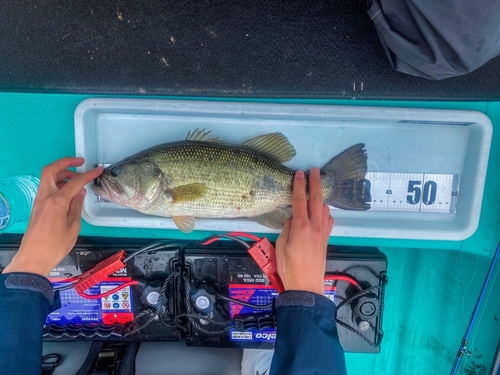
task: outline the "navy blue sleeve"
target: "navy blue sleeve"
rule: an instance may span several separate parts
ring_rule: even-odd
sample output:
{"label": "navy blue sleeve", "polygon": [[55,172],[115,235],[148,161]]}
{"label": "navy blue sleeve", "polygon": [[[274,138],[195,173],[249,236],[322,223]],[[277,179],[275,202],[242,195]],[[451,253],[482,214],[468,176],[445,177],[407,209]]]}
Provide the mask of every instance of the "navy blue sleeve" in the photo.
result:
{"label": "navy blue sleeve", "polygon": [[43,327],[48,313],[59,307],[58,293],[55,294],[51,284],[47,279],[39,275],[24,273],[9,273],[0,275],[0,373],[5,374],[39,375],[41,371],[42,343]]}
{"label": "navy blue sleeve", "polygon": [[285,291],[276,299],[277,327],[277,333],[274,356],[272,361],[270,375],[347,375],[343,349],[340,344],[335,320],[336,316],[336,305],[326,297],[314,293],[301,291]]}

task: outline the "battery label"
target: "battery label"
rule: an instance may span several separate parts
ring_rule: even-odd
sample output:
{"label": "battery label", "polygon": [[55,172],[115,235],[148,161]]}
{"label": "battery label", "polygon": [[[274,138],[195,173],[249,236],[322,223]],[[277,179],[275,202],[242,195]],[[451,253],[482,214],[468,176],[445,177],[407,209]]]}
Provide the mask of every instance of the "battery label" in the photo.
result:
{"label": "battery label", "polygon": [[[229,294],[231,298],[257,305],[266,305],[272,303],[273,299],[277,297],[278,293],[275,288],[271,285],[269,280],[263,273],[230,273]],[[276,329],[272,327],[260,329],[250,329],[244,332],[238,331],[231,329],[229,333],[231,341],[238,342],[269,342],[274,343],[276,338]],[[272,308],[262,309],[258,309],[231,302],[229,306],[231,320],[236,316],[241,317],[248,315],[267,313],[271,312]],[[335,302],[335,287],[332,281],[325,281],[325,296]]]}
{"label": "battery label", "polygon": [[[66,290],[60,292],[61,308],[49,314],[46,320],[46,324],[55,324],[59,325],[97,323],[110,324],[119,323],[123,324],[134,319],[131,287],[127,286],[117,292],[106,297],[95,299],[88,299],[79,295],[74,288]],[[95,295],[102,294],[115,288],[131,280],[130,278],[120,277],[107,279],[88,289],[85,293],[91,295]],[[76,279],[67,279],[49,279],[55,288],[65,285],[69,282]]]}

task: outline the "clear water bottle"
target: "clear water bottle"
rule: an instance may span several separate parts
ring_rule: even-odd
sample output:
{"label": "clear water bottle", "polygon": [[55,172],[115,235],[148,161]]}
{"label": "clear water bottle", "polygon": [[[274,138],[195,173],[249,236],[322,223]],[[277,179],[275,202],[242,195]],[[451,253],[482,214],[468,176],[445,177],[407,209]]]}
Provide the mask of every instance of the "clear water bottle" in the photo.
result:
{"label": "clear water bottle", "polygon": [[29,219],[33,204],[39,185],[39,178],[32,176],[18,176],[0,181],[0,232],[14,224],[25,221]]}

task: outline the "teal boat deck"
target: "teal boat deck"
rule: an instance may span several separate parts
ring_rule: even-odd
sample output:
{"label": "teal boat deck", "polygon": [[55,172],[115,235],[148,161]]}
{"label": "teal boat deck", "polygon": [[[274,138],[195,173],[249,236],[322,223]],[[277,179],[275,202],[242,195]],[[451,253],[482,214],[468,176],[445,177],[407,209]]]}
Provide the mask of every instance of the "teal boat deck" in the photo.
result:
{"label": "teal boat deck", "polygon": [[[367,245],[379,247],[387,256],[389,262],[384,323],[385,338],[379,355],[346,354],[349,374],[398,375],[449,374],[456,354],[500,235],[500,102],[412,102],[316,100],[273,100],[271,102],[409,107],[476,110],[486,114],[492,121],[494,130],[479,228],[471,237],[463,241],[434,241],[350,238],[331,238],[329,243],[343,245]],[[0,93],[0,179],[21,174],[38,175],[43,166],[61,157],[74,155],[73,113],[77,105],[90,96],[58,94],[32,94]],[[498,266],[468,346],[472,353],[471,357],[464,357],[459,373],[469,375],[488,375],[500,337],[500,284]],[[127,237],[200,239],[208,236],[206,232],[194,232],[188,235],[172,230],[163,230],[95,227],[83,222],[81,235]],[[8,229],[12,233],[24,233],[27,224],[19,224]]]}

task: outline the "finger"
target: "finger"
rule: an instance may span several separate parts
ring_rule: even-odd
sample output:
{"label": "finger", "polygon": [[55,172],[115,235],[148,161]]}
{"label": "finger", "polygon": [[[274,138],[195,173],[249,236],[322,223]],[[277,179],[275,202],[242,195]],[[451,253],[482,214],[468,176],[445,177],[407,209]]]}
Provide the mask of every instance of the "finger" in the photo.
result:
{"label": "finger", "polygon": [[76,157],[66,157],[58,160],[48,165],[47,168],[55,174],[59,173],[59,172],[69,168],[70,167],[76,167],[80,166],[84,163],[84,159],[80,157],[74,158]]}
{"label": "finger", "polygon": [[81,174],[67,182],[65,186],[59,191],[66,201],[69,202],[89,183],[102,174],[103,170],[102,166],[97,168],[93,169]]}
{"label": "finger", "polygon": [[328,233],[331,235],[333,229],[334,223],[334,219],[331,215],[328,220],[327,229],[328,229]]}
{"label": "finger", "polygon": [[288,239],[293,220],[291,216],[289,218],[285,220],[284,227],[282,233],[280,234],[280,238],[282,236],[283,238],[287,240]]}
{"label": "finger", "polygon": [[325,228],[326,233],[331,234],[331,232],[333,228],[334,220],[332,216],[331,215],[330,210],[328,206],[324,205],[323,208],[323,218],[322,222],[323,224],[323,228]]}
{"label": "finger", "polygon": [[294,221],[295,222],[301,221],[308,218],[307,211],[307,201],[305,189],[305,177],[303,171],[299,170],[295,174],[293,186],[292,199],[292,207],[293,211]]}
{"label": "finger", "polygon": [[60,189],[64,186],[65,186],[67,182],[66,181],[62,181],[57,183],[56,182],[56,186],[59,190]]}
{"label": "finger", "polygon": [[81,166],[84,162],[84,158],[75,158],[67,157],[58,160],[44,167],[41,174],[39,187],[38,189],[37,196],[42,199],[46,198],[57,191],[56,183],[58,182],[57,177],[58,173],[71,167]]}
{"label": "finger", "polygon": [[276,241],[276,258],[278,266],[278,267],[282,267],[284,265],[283,261],[284,257],[285,256],[284,251],[286,247],[286,243],[288,242],[289,237],[292,224],[292,217],[290,217],[286,220],[285,221],[283,230]]}
{"label": "finger", "polygon": [[[68,223],[71,229],[78,229],[79,232],[80,221],[83,204],[84,198],[86,194],[86,190],[82,189],[77,195],[73,197],[69,205],[68,213],[67,218],[68,216]],[[74,228],[76,226],[79,228]]]}
{"label": "finger", "polygon": [[322,219],[323,195],[322,191],[321,182],[320,172],[318,168],[313,168],[309,174],[309,193],[308,208],[309,218],[314,222],[319,224]]}
{"label": "finger", "polygon": [[327,205],[323,205],[322,210],[322,222],[323,226],[326,226],[328,223],[329,217],[331,217],[331,213],[330,209]]}
{"label": "finger", "polygon": [[289,218],[285,220],[283,229],[276,241],[276,246],[277,248],[282,247],[279,245],[284,245],[287,241],[289,236],[292,220],[292,219],[291,215]]}
{"label": "finger", "polygon": [[69,180],[81,174],[70,170],[67,170],[67,169],[58,173],[56,177],[56,184],[57,186],[57,182],[61,182],[67,180]]}

